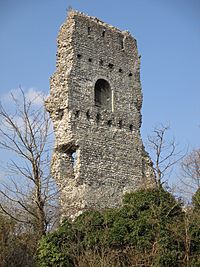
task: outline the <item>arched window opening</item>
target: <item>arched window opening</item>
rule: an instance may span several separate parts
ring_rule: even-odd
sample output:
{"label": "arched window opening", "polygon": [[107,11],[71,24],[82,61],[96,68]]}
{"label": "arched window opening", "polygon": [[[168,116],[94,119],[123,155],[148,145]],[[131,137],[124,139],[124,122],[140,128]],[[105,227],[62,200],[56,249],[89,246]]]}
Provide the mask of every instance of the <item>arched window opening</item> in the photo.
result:
{"label": "arched window opening", "polygon": [[95,85],[95,105],[99,107],[101,107],[105,109],[110,109],[111,107],[111,102],[112,104],[111,97],[111,89],[109,84],[106,80],[102,79],[98,79]]}

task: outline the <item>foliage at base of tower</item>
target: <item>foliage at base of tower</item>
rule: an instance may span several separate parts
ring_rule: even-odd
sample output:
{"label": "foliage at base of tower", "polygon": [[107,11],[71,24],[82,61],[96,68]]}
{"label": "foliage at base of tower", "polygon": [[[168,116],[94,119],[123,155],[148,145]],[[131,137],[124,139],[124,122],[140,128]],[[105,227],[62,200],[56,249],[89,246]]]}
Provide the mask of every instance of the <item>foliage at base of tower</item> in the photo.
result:
{"label": "foliage at base of tower", "polygon": [[193,212],[189,212],[188,215],[189,218],[187,219],[190,221],[189,226],[190,244],[191,260],[191,265],[192,267],[196,267],[200,266],[200,187],[193,196],[192,200],[193,206]]}
{"label": "foliage at base of tower", "polygon": [[[181,203],[174,198],[170,193],[160,188],[161,189],[142,190],[137,192],[126,194],[123,201],[123,205],[121,208],[105,210],[101,212],[96,210],[86,212],[81,215],[72,223],[65,221],[61,227],[55,232],[48,235],[41,240],[38,251],[38,266],[78,266],[80,258],[82,262],[87,261],[85,257],[92,257],[96,256],[95,260],[107,260],[108,266],[117,266],[116,259],[122,261],[125,266],[135,266],[128,263],[131,262],[137,264],[140,262],[148,262],[156,266],[180,266],[184,263],[185,253],[185,230],[184,225],[185,215],[182,210]],[[96,266],[100,266],[100,263],[95,262]]]}
{"label": "foliage at base of tower", "polygon": [[18,267],[25,266],[34,267],[35,265],[34,255],[36,250],[37,242],[37,238],[33,232],[30,228],[26,228],[21,224],[10,218],[10,217],[0,213],[0,267]]}
{"label": "foliage at base of tower", "polygon": [[39,248],[38,261],[38,266],[42,267],[51,266],[58,266],[62,267],[67,266],[67,267],[74,266],[74,261],[73,254],[76,255],[78,251],[77,250],[78,247],[79,246],[75,245],[77,241],[76,235],[76,231],[71,224],[67,221],[65,221],[61,227],[55,232],[48,235],[41,240]]}

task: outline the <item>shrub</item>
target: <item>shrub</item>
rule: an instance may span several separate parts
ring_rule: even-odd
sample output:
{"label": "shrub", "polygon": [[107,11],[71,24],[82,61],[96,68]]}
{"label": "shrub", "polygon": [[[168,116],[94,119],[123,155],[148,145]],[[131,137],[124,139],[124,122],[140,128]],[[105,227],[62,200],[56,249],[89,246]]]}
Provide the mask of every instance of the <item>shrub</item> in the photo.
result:
{"label": "shrub", "polygon": [[77,243],[76,242],[76,233],[73,228],[71,224],[67,221],[65,221],[59,229],[53,233],[48,234],[47,236],[43,237],[39,244],[38,250],[37,261],[37,266],[40,267],[47,267],[45,266],[53,267],[57,266],[62,267],[73,267],[74,265],[74,260],[73,256],[74,252],[73,249],[77,247],[72,245]]}
{"label": "shrub", "polygon": [[192,199],[192,203],[195,211],[199,211],[200,209],[200,187],[193,196]]}
{"label": "shrub", "polygon": [[[101,212],[93,210],[84,212],[72,223],[66,222],[55,232],[47,236],[41,240],[38,252],[38,260],[39,266],[74,266],[80,255],[91,255],[94,253],[99,256],[102,252],[109,254],[112,250],[114,254],[119,255],[120,260],[123,261],[122,266],[129,261],[125,252],[128,248],[133,250],[136,255],[145,256],[149,255],[149,258],[154,266],[179,266],[175,264],[182,259],[183,244],[184,240],[180,239],[176,232],[176,225],[178,221],[182,220],[183,216],[181,207],[181,203],[176,201],[172,195],[161,188],[161,189],[142,190],[124,195],[122,207],[114,209],[108,209]],[[85,253],[87,251],[91,252]]]}

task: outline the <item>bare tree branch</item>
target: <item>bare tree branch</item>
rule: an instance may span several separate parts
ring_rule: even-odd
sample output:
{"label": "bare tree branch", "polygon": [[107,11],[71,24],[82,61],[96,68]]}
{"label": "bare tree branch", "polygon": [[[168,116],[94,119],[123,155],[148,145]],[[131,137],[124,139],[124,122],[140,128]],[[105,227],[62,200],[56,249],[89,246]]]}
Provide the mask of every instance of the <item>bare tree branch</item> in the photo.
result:
{"label": "bare tree branch", "polygon": [[[50,156],[52,145],[50,129],[50,118],[43,106],[35,106],[33,101],[28,100],[24,91],[20,87],[21,98],[19,99],[12,95],[11,96],[15,109],[15,110],[11,115],[0,103],[0,119],[1,123],[0,128],[0,148],[11,152],[15,155],[7,165],[8,169],[6,173],[11,175],[11,178],[7,175],[7,184],[0,183],[0,192],[1,196],[13,203],[18,210],[17,217],[15,209],[9,209],[6,205],[6,201],[0,205],[0,209],[9,216],[16,219],[21,222],[33,223],[40,235],[43,235],[50,226],[55,224],[55,220],[58,212],[58,191],[55,182],[50,174]],[[26,221],[22,218],[29,217]]]}
{"label": "bare tree branch", "polygon": [[157,186],[159,187],[163,186],[164,183],[166,183],[167,179],[164,180],[165,175],[170,172],[173,166],[179,162],[184,156],[182,152],[183,151],[177,151],[177,145],[174,139],[170,140],[166,140],[166,135],[169,130],[170,129],[168,125],[166,126],[161,124],[159,127],[154,128],[152,136],[148,136],[148,144],[150,148],[152,156],[153,163],[153,167],[156,175]]}
{"label": "bare tree branch", "polygon": [[180,180],[180,191],[190,199],[193,194],[198,190],[200,189],[200,149],[193,149],[191,153],[186,156],[181,163]]}

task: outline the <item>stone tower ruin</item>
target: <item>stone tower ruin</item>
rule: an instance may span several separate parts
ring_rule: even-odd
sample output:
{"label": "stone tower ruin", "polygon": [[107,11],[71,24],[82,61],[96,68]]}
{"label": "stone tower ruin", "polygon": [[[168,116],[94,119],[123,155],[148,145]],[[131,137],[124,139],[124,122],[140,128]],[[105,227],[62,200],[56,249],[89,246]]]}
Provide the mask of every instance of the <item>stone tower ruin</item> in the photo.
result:
{"label": "stone tower ruin", "polygon": [[122,31],[95,18],[73,10],[69,12],[67,21],[61,26],[58,38],[58,46],[56,71],[51,78],[50,95],[46,102],[46,107],[50,114],[53,122],[55,134],[55,148],[52,160],[52,173],[61,189],[60,199],[63,215],[72,217],[87,209],[113,207],[120,205],[124,193],[136,190],[140,188],[154,186],[154,175],[151,161],[144,149],[140,133],[142,97],[140,78],[140,58],[138,54],[136,40],[126,31]]}

